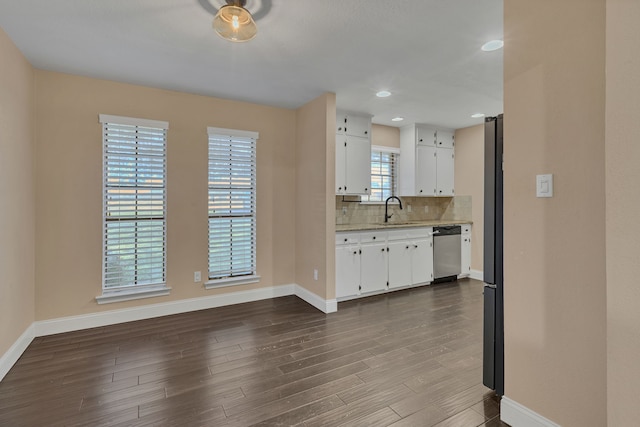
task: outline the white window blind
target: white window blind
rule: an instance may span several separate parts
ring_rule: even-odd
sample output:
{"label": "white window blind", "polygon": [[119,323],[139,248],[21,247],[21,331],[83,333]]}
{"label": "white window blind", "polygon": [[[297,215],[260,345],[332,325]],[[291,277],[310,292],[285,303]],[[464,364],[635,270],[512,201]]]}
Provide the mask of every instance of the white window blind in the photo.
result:
{"label": "white window blind", "polygon": [[164,122],[113,116],[100,115],[100,120],[103,125],[103,226],[104,233],[103,272],[103,293],[128,289],[141,289],[166,284],[166,145],[168,124]]}
{"label": "white window blind", "polygon": [[398,154],[393,151],[380,148],[372,147],[371,154],[371,194],[368,196],[362,196],[361,200],[371,202],[384,202],[388,197],[396,194],[397,186],[397,172],[396,167],[398,158]]}
{"label": "white window blind", "polygon": [[222,279],[240,276],[255,275],[256,269],[256,147],[257,133],[213,128],[209,128],[208,153],[208,234],[209,238],[208,259],[210,279]]}

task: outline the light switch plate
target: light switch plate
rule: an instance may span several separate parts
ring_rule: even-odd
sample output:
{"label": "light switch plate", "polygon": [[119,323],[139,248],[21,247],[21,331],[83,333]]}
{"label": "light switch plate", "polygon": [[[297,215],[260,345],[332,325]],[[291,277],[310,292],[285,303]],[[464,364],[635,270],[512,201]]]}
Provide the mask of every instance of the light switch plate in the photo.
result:
{"label": "light switch plate", "polygon": [[536,196],[540,198],[546,198],[553,197],[553,174],[546,174],[542,175],[536,175]]}

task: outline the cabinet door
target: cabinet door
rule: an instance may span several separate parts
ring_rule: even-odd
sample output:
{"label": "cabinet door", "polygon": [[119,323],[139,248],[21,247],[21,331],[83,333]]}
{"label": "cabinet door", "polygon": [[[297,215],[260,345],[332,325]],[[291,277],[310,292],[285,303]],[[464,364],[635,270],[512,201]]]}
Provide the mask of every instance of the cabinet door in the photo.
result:
{"label": "cabinet door", "polygon": [[360,282],[360,259],[359,248],[356,246],[336,246],[336,298],[350,297],[358,295]]}
{"label": "cabinet door", "polygon": [[346,134],[348,135],[365,138],[370,138],[370,126],[371,118],[366,117],[347,115],[346,120]]}
{"label": "cabinet door", "polygon": [[423,127],[421,126],[416,128],[416,145],[425,145],[436,146],[436,137],[437,133],[435,129]]}
{"label": "cabinet door", "polygon": [[350,136],[346,136],[346,147],[345,188],[347,194],[370,194],[371,170],[371,148],[369,139]]}
{"label": "cabinet door", "polygon": [[346,140],[345,136],[337,134],[336,139],[336,165],[335,169],[336,177],[335,185],[336,187],[336,194],[345,194],[346,178],[345,172],[346,170]]}
{"label": "cabinet door", "polygon": [[413,246],[407,241],[395,241],[388,244],[389,249],[388,256],[388,268],[389,288],[394,288],[412,285],[411,255]]}
{"label": "cabinet door", "polygon": [[432,238],[425,238],[423,239],[416,239],[411,242],[412,248],[412,284],[428,283],[433,281],[433,249]]}
{"label": "cabinet door", "polygon": [[454,148],[454,133],[449,131],[437,131],[436,142],[437,140],[437,146],[443,148]]}
{"label": "cabinet door", "polygon": [[386,243],[381,244],[367,244],[361,246],[360,284],[362,293],[377,291],[381,291],[387,289],[388,271],[388,265]]}
{"label": "cabinet door", "polygon": [[416,146],[416,195],[421,196],[433,196],[437,195],[437,166],[436,148],[429,146]]}
{"label": "cabinet door", "polygon": [[454,196],[454,149],[450,148],[437,148],[437,196]]}
{"label": "cabinet door", "polygon": [[344,114],[337,114],[336,119],[336,133],[339,134],[344,135],[345,133],[346,126],[347,120],[347,116]]}
{"label": "cabinet door", "polygon": [[470,277],[471,257],[471,238],[470,234],[463,234],[461,237],[461,272],[460,277]]}

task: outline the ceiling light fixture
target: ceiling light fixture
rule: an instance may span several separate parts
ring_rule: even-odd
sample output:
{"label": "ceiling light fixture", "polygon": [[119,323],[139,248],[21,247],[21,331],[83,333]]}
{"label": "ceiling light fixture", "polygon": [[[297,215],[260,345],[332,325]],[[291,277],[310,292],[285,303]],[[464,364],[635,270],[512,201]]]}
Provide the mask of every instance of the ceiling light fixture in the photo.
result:
{"label": "ceiling light fixture", "polygon": [[383,90],[376,93],[376,96],[382,98],[389,97],[391,94],[391,92],[384,90]]}
{"label": "ceiling light fixture", "polygon": [[485,114],[483,113],[476,113],[471,115],[472,118],[480,118],[485,117]]}
{"label": "ceiling light fixture", "polygon": [[218,35],[227,40],[234,42],[245,42],[254,38],[257,33],[257,27],[249,11],[244,8],[247,0],[226,0],[227,4],[221,7],[218,11],[213,21],[213,27]]}
{"label": "ceiling light fixture", "polygon": [[482,45],[481,50],[484,51],[488,52],[497,50],[503,47],[505,45],[504,44],[503,40],[492,40]]}
{"label": "ceiling light fixture", "polygon": [[405,119],[402,117],[395,117],[391,119],[394,123],[395,122],[403,121]]}

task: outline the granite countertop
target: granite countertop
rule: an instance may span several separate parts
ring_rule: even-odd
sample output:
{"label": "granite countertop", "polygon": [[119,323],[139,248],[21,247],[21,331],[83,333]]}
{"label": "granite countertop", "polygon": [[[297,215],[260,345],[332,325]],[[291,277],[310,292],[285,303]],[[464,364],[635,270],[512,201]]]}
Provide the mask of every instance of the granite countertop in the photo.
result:
{"label": "granite countertop", "polygon": [[388,223],[360,224],[346,224],[336,225],[336,232],[373,230],[390,229],[404,228],[429,227],[451,225],[472,224],[472,221],[468,220],[425,220],[423,221],[411,221],[394,223],[393,221]]}

